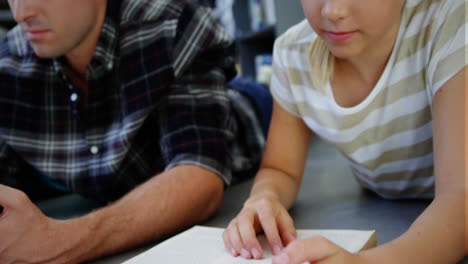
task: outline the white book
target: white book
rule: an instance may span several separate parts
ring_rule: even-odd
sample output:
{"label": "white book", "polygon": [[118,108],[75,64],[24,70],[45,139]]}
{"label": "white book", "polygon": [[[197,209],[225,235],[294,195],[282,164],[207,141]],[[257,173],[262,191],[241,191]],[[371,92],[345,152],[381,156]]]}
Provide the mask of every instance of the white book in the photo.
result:
{"label": "white book", "polygon": [[[264,250],[263,259],[259,260],[247,260],[240,257],[232,257],[225,248],[222,238],[223,228],[216,228],[210,227],[196,226],[161,243],[141,254],[123,263],[126,264],[152,264],[157,263],[180,264],[264,264],[270,264],[273,256],[266,241],[265,237],[260,236],[260,241]],[[375,231],[345,230],[297,230],[298,238],[301,239],[319,235],[323,236],[352,253],[376,246],[377,243]]]}

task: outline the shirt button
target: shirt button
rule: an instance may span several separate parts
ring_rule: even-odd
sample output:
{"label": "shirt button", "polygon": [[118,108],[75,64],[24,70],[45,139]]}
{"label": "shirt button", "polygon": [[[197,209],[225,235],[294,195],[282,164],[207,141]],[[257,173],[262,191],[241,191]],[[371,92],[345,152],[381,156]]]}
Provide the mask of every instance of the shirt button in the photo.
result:
{"label": "shirt button", "polygon": [[93,154],[97,154],[99,152],[99,148],[96,146],[92,146],[90,150],[91,153]]}
{"label": "shirt button", "polygon": [[70,99],[72,102],[76,102],[78,98],[78,95],[76,93],[72,93],[74,94],[71,94]]}

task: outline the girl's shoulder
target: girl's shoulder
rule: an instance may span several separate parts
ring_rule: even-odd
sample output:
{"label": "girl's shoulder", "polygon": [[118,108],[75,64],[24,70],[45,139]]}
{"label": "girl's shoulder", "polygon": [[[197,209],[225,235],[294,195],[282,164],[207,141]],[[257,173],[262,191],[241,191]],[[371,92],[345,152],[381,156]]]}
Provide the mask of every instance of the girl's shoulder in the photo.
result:
{"label": "girl's shoulder", "polygon": [[441,47],[447,44],[464,30],[467,19],[465,14],[466,4],[468,0],[407,0],[404,15],[401,41],[405,42],[403,46],[411,46],[415,49],[425,49],[427,55],[433,55],[439,51]]}
{"label": "girl's shoulder", "polygon": [[454,11],[458,9],[464,11],[466,5],[468,0],[407,0],[405,6],[407,14],[408,22],[415,20],[420,20],[424,19],[430,21],[444,20],[451,16]]}

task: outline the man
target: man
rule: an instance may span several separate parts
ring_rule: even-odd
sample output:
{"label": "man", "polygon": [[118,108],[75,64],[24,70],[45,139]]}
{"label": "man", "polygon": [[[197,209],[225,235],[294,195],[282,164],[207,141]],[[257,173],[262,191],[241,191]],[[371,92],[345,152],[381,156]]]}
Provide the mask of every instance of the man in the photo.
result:
{"label": "man", "polygon": [[[0,204],[4,209],[0,217],[0,263],[76,263],[110,254],[151,240],[160,239],[205,219],[214,213],[221,203],[224,186],[233,182],[233,175],[249,175],[258,167],[264,139],[252,102],[235,90],[227,90],[225,83],[233,74],[232,44],[209,14],[209,10],[190,0],[47,0],[8,0],[18,25],[0,42],[0,184]],[[31,201],[27,193],[37,193],[41,185],[78,193],[105,205],[100,209],[78,218],[60,221],[45,217]]]}

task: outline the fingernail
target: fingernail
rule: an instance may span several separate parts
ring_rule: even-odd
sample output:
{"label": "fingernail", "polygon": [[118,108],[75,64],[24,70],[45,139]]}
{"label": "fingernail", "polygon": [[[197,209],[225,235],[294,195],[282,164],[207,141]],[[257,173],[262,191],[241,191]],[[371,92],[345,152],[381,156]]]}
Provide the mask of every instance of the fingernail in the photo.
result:
{"label": "fingernail", "polygon": [[242,257],[243,257],[247,259],[251,258],[250,257],[250,253],[245,249],[242,249],[241,252]]}
{"label": "fingernail", "polygon": [[274,258],[275,264],[289,264],[290,262],[289,263],[289,258],[287,254],[285,253],[279,255]]}
{"label": "fingernail", "polygon": [[274,255],[279,255],[281,252],[281,247],[277,246],[274,246],[274,247],[273,251]]}
{"label": "fingernail", "polygon": [[259,259],[261,256],[259,250],[258,250],[255,248],[254,247],[251,251],[253,256],[255,259]]}
{"label": "fingernail", "polygon": [[235,249],[233,248],[231,248],[231,255],[234,257],[238,256],[237,255],[237,253]]}

